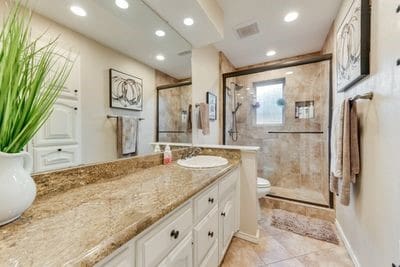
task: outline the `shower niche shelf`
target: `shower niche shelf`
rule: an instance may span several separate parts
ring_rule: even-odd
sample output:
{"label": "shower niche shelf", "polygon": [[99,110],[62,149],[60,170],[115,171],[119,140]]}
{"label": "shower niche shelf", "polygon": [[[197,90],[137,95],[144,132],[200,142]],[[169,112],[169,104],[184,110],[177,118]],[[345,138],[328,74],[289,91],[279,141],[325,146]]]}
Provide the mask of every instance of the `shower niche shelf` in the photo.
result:
{"label": "shower niche shelf", "polygon": [[295,119],[312,119],[315,117],[315,113],[314,102],[313,100],[308,100],[310,101],[296,101],[295,104]]}

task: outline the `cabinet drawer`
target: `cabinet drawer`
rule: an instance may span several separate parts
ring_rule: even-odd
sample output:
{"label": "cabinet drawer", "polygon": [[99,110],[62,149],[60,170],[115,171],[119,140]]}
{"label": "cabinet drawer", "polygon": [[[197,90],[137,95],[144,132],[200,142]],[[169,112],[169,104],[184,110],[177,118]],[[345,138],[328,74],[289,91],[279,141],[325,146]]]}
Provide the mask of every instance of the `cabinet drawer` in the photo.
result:
{"label": "cabinet drawer", "polygon": [[137,245],[137,249],[138,267],[145,267],[156,266],[187,234],[191,231],[193,222],[192,202],[188,202],[184,207],[177,211],[150,232],[138,240]]}
{"label": "cabinet drawer", "polygon": [[210,250],[208,254],[205,258],[203,262],[198,266],[202,267],[218,267],[218,248],[217,241]]}
{"label": "cabinet drawer", "polygon": [[204,216],[208,214],[209,211],[217,205],[218,201],[218,185],[216,184],[205,192],[203,193],[194,200],[195,220],[197,222],[201,220]]}
{"label": "cabinet drawer", "polygon": [[239,175],[238,169],[235,170],[227,175],[220,181],[219,186],[219,198],[221,199],[234,188],[238,179]]}
{"label": "cabinet drawer", "polygon": [[37,172],[65,168],[77,165],[80,161],[80,152],[78,146],[59,146],[55,147],[45,147],[33,148],[34,171]]}
{"label": "cabinet drawer", "polygon": [[195,252],[195,266],[199,266],[204,259],[210,249],[213,245],[217,243],[218,233],[218,207],[216,207],[194,228]]}

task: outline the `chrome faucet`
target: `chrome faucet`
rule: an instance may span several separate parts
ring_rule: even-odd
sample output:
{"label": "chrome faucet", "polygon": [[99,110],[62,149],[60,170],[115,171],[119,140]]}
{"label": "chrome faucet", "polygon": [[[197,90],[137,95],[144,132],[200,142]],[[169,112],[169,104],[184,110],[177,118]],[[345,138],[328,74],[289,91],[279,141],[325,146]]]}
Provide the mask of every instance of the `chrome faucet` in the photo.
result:
{"label": "chrome faucet", "polygon": [[190,148],[187,152],[188,153],[183,153],[181,158],[184,159],[190,158],[196,156],[201,153],[202,149],[199,147],[194,147]]}

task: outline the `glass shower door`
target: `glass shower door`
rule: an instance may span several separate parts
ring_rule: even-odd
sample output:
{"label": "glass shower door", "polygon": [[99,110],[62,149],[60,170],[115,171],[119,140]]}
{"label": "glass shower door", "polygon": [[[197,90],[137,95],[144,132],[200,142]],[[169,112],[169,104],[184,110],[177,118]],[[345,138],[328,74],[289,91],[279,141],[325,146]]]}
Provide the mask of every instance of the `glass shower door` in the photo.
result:
{"label": "glass shower door", "polygon": [[[258,154],[258,176],[267,179],[272,184],[270,196],[294,200],[326,206],[329,206],[329,134],[330,60],[325,60],[318,62],[298,65],[290,67],[239,75],[226,79],[225,98],[225,144],[234,145],[253,145],[261,148]],[[231,132],[236,132],[236,139],[232,136]]]}

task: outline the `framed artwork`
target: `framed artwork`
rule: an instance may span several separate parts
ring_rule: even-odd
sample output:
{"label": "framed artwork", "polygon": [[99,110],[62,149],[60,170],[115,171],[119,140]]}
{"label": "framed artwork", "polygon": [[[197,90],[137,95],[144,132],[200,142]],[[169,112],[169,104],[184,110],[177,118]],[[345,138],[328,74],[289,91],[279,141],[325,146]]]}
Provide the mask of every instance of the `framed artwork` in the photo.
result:
{"label": "framed artwork", "polygon": [[369,63],[370,43],[370,9],[369,0],[353,0],[351,6],[340,25],[336,37],[336,59],[337,81],[337,91],[342,92],[347,90],[365,77],[369,75],[370,71]]}
{"label": "framed artwork", "polygon": [[207,97],[206,101],[209,106],[209,119],[212,120],[216,120],[217,118],[217,96],[211,93],[212,92],[207,92]]}
{"label": "framed artwork", "polygon": [[111,68],[109,72],[110,76],[110,108],[117,108],[129,110],[142,111],[143,109],[143,83],[142,79],[134,76]]}

